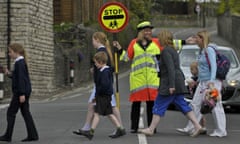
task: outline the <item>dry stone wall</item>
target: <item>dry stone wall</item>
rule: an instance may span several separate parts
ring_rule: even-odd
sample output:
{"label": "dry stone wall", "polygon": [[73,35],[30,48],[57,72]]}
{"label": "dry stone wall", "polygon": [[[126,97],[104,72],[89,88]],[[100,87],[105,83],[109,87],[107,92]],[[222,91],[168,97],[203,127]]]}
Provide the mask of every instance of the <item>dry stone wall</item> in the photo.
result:
{"label": "dry stone wall", "polygon": [[[54,64],[55,64],[54,55],[53,29],[53,0],[11,0],[10,18],[11,22],[10,28],[11,28],[10,36],[11,40],[11,43],[15,42],[23,44],[27,52],[28,56],[28,63],[29,67],[30,75],[32,82],[33,91],[32,96],[47,96],[50,94],[55,92],[56,90],[54,75],[55,71]],[[0,30],[0,49],[6,52],[7,44],[7,14],[7,0],[0,0],[0,19],[1,23]],[[10,93],[7,85],[5,86],[6,90],[6,94]],[[6,59],[1,59],[1,63],[6,63]]]}
{"label": "dry stone wall", "polygon": [[[0,52],[1,50],[2,54],[6,54],[5,53],[7,42],[7,26],[6,28],[7,24],[7,0],[0,0],[0,23],[1,21],[0,28]],[[4,56],[1,57],[1,58],[2,59]],[[2,61],[1,64],[3,63]]]}

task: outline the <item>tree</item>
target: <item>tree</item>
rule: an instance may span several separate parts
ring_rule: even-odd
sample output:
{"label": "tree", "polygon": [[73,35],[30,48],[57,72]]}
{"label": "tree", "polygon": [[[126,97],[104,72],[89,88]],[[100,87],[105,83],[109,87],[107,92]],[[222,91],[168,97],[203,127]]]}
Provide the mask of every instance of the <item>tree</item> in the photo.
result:
{"label": "tree", "polygon": [[232,14],[240,14],[240,1],[238,0],[221,0],[218,8],[218,13],[219,15],[227,13]]}
{"label": "tree", "polygon": [[130,0],[130,10],[133,14],[137,15],[140,21],[144,20],[148,20],[151,19],[151,0]]}

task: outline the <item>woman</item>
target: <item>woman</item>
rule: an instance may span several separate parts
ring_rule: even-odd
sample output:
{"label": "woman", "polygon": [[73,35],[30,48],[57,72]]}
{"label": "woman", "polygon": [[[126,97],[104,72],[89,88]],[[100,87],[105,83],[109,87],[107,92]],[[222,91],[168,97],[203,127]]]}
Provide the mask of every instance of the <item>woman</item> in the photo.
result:
{"label": "woman", "polygon": [[[205,95],[205,90],[210,84],[214,84],[214,85],[218,90],[220,93],[222,86],[222,84],[220,80],[216,79],[216,72],[217,68],[216,59],[216,53],[214,49],[214,48],[217,49],[217,46],[213,44],[210,44],[209,35],[208,31],[203,30],[203,31],[198,32],[196,36],[196,41],[198,45],[200,48],[200,53],[198,57],[198,79],[199,83],[195,93],[192,101],[191,104],[196,115],[198,120],[202,119],[202,115],[200,112],[201,104]],[[219,95],[220,97],[215,107],[212,111],[213,118],[215,123],[216,127],[213,132],[209,135],[211,136],[222,137],[227,136],[226,127],[226,118],[221,99],[221,95]],[[188,133],[192,131],[193,127],[191,122],[189,122],[185,128],[181,129],[177,129],[177,131],[184,133]],[[209,61],[209,65],[206,57],[205,52],[207,53]],[[210,63],[210,68],[209,66]]]}
{"label": "woman", "polygon": [[153,116],[151,124],[148,128],[146,128],[139,131],[147,135],[153,135],[155,129],[159,123],[160,122],[160,118],[163,117],[169,105],[169,104],[174,103],[179,110],[183,112],[182,113],[186,115],[188,119],[192,121],[196,130],[189,136],[196,137],[202,130],[202,126],[198,123],[196,118],[192,110],[184,99],[184,95],[183,95],[186,90],[186,88],[184,85],[184,76],[180,68],[180,66],[179,57],[177,52],[173,45],[173,37],[172,33],[166,30],[164,30],[159,33],[158,37],[160,42],[162,46],[164,46],[162,53],[161,51],[160,64],[160,86],[157,98],[156,99],[153,108]]}
{"label": "woman", "polygon": [[152,29],[153,27],[149,21],[145,21],[140,23],[137,27],[138,33],[137,38],[133,39],[128,46],[127,51],[123,50],[119,43],[116,41],[114,41],[113,45],[118,48],[120,55],[120,60],[126,61],[131,60],[131,69],[129,81],[130,81],[130,94],[129,101],[132,102],[131,109],[131,133],[137,133],[139,124],[140,112],[141,102],[146,102],[147,120],[148,125],[150,125],[152,118],[152,109],[158,90],[159,85],[158,68],[158,63],[157,59],[160,54],[161,50],[160,44],[156,38],[152,38]]}

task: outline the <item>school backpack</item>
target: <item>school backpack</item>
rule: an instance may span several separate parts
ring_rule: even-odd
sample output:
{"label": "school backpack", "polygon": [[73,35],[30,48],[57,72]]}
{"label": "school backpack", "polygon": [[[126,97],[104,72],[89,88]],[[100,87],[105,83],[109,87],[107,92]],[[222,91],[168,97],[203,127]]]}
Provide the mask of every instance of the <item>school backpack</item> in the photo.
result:
{"label": "school backpack", "polygon": [[[213,47],[211,47],[215,50],[216,54],[217,69],[216,76],[217,79],[224,80],[226,79],[226,76],[229,70],[231,65],[230,61],[226,56],[222,54],[217,50]],[[205,55],[210,69],[210,62],[208,56],[208,54],[206,52],[205,50]]]}

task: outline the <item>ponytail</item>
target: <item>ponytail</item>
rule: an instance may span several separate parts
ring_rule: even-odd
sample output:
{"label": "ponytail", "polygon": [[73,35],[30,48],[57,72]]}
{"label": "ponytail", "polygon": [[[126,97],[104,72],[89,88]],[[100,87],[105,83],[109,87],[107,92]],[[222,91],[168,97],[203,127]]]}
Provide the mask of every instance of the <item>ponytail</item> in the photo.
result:
{"label": "ponytail", "polygon": [[107,52],[109,56],[110,60],[112,66],[114,66],[113,54],[112,53],[111,47],[109,41],[110,40],[106,40],[106,44],[105,44]]}
{"label": "ponytail", "polygon": [[95,32],[93,35],[94,38],[99,40],[101,44],[103,44],[106,48],[108,55],[110,59],[111,65],[114,66],[113,54],[111,48],[109,41],[107,38],[106,34],[102,32]]}

